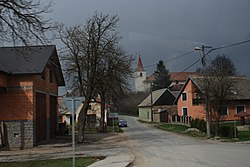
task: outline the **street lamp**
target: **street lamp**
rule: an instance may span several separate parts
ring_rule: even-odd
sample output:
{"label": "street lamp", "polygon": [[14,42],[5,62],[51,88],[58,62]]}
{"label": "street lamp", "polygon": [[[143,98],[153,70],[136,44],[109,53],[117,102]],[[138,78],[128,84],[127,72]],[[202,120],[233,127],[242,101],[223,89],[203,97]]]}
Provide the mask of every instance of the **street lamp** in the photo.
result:
{"label": "street lamp", "polygon": [[[211,137],[210,130],[210,116],[208,108],[208,94],[207,85],[208,87],[207,82],[207,76],[205,70],[206,67],[205,56],[209,54],[212,50],[210,46],[206,46],[202,45],[201,47],[195,47],[194,50],[197,50],[202,52],[201,61],[201,62],[203,66],[203,74],[205,82],[205,105],[206,121],[207,137],[209,138]],[[210,51],[206,53],[205,52],[205,48],[210,48]]]}

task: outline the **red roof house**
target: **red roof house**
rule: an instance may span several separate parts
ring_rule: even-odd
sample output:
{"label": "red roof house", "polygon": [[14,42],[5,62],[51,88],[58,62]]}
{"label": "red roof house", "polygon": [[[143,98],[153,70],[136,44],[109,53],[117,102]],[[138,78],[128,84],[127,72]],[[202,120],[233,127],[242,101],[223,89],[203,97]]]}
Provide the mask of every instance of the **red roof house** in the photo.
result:
{"label": "red roof house", "polygon": [[[205,78],[201,77],[189,77],[182,88],[177,97],[175,101],[177,104],[178,115],[181,116],[191,116],[193,119],[198,118],[206,120],[205,119],[205,107],[204,109],[205,96],[202,89],[201,82],[199,82]],[[222,107],[222,120],[234,120],[236,115],[241,112],[242,112],[246,113],[243,115],[249,115],[250,113],[250,80],[249,80],[245,78],[241,78],[240,82],[237,83],[237,93],[235,90],[235,98],[229,101],[224,105]]]}

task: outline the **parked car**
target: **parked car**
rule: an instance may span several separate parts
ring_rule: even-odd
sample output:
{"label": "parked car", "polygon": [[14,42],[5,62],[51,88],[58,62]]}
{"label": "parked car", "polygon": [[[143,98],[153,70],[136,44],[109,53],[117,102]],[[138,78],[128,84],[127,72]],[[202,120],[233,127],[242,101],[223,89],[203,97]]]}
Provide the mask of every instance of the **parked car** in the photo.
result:
{"label": "parked car", "polygon": [[127,121],[124,119],[119,119],[119,127],[127,127]]}

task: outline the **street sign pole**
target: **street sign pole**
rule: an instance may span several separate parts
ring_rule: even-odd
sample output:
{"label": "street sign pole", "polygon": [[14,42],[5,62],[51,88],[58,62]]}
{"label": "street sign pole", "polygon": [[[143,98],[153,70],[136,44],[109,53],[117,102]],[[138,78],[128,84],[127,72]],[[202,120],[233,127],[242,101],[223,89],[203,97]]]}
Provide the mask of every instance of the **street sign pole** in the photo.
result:
{"label": "street sign pole", "polygon": [[75,125],[74,121],[75,117],[74,119],[75,113],[75,100],[76,99],[72,98],[72,145],[73,151],[72,155],[73,153],[72,158],[73,158],[72,161],[72,166],[75,167]]}

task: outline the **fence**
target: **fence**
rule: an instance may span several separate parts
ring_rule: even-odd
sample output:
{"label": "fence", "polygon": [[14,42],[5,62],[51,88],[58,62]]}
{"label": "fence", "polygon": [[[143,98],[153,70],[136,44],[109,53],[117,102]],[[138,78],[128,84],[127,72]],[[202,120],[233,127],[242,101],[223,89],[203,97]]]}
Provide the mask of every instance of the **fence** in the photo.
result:
{"label": "fence", "polygon": [[5,142],[4,141],[4,123],[2,122],[0,122],[0,147],[3,147]]}
{"label": "fence", "polygon": [[190,116],[184,116],[186,115],[181,116],[177,115],[173,115],[172,118],[172,123],[179,123],[190,124],[190,123],[192,119],[192,117]]}

